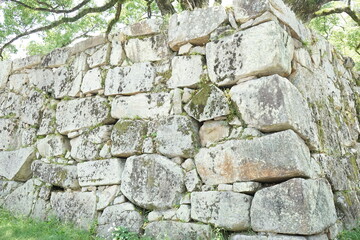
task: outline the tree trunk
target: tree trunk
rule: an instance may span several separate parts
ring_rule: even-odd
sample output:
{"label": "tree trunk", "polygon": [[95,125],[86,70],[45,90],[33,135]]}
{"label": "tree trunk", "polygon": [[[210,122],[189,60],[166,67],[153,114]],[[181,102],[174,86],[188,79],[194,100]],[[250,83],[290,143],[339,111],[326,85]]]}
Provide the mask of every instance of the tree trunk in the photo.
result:
{"label": "tree trunk", "polygon": [[156,3],[160,11],[162,16],[164,16],[170,14],[170,15],[176,13],[176,11],[172,4],[171,5],[172,0],[156,0]]}
{"label": "tree trunk", "polygon": [[196,8],[202,8],[208,6],[209,2],[209,0],[180,0],[180,4],[182,8],[182,9],[187,10],[194,10]]}
{"label": "tree trunk", "polygon": [[284,0],[284,1],[296,14],[299,18],[305,22],[309,22],[315,15],[313,14],[317,11],[326,3],[330,2],[332,0]]}

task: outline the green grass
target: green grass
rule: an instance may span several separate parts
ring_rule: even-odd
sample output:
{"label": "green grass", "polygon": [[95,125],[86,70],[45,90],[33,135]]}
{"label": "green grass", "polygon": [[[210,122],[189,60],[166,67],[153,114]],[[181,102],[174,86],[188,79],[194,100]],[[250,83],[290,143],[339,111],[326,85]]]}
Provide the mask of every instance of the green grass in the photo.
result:
{"label": "green grass", "polygon": [[55,219],[47,221],[40,221],[24,217],[15,216],[5,210],[0,208],[0,240],[101,240],[101,238],[95,237],[93,233],[75,228],[73,225],[62,223]]}
{"label": "green grass", "polygon": [[360,226],[350,231],[345,231],[341,232],[339,236],[338,235],[339,240],[359,240],[360,238]]}

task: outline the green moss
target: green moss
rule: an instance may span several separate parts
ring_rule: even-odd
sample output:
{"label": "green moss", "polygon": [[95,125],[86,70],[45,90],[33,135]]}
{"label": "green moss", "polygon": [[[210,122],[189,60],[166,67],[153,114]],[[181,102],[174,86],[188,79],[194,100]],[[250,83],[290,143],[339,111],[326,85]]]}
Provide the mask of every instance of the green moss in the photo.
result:
{"label": "green moss", "polygon": [[357,181],[359,180],[359,176],[360,170],[357,164],[357,156],[354,155],[350,157],[349,161],[352,167],[353,171],[353,176],[356,178],[352,180],[354,180],[354,181],[358,180]]}
{"label": "green moss", "polygon": [[168,80],[171,78],[172,74],[172,70],[171,69],[165,72],[159,73],[157,73],[157,75],[162,77],[163,79]]}

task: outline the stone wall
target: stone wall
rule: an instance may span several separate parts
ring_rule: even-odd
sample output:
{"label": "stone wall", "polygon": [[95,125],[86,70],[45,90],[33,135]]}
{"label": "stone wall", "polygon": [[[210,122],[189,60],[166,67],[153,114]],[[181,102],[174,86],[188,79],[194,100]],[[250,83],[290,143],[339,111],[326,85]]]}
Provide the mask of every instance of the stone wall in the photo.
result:
{"label": "stone wall", "polygon": [[359,168],[360,164],[358,136],[359,132],[359,80],[351,65],[323,39],[306,28],[280,0],[238,1],[227,9],[221,6],[184,12],[172,16],[168,22],[158,19],[146,20],[128,27],[108,38],[100,36],[81,42],[70,48],[57,49],[45,56],[35,56],[0,63],[0,205],[18,214],[44,219],[54,215],[64,221],[71,221],[84,228],[88,228],[96,222],[99,236],[109,236],[108,229],[116,225],[160,239],[210,239],[215,228],[222,228],[231,233],[231,239],[334,239],[340,229],[354,227],[360,216]]}

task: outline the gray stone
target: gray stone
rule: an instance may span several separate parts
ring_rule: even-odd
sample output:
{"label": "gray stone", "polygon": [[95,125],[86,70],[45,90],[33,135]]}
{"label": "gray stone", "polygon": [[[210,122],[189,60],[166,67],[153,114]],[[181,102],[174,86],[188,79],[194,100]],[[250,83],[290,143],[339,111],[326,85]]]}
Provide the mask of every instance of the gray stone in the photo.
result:
{"label": "gray stone", "polygon": [[108,62],[109,54],[110,56],[110,51],[111,49],[110,44],[104,44],[106,45],[102,46],[95,51],[89,58],[88,56],[87,62],[90,68],[93,68],[104,65]]}
{"label": "gray stone", "polygon": [[170,56],[171,52],[167,45],[167,39],[165,35],[158,35],[147,38],[140,39],[136,38],[131,39],[126,42],[124,48],[127,56],[131,61],[135,63],[142,62],[147,62],[158,61],[166,59]]}
{"label": "gray stone", "polygon": [[163,118],[153,124],[155,125],[154,136],[155,147],[158,153],[171,157],[183,157],[185,158],[192,157],[195,153],[199,143],[198,128],[197,123],[190,118],[186,116],[177,115],[172,117]]}
{"label": "gray stone", "polygon": [[123,48],[122,43],[123,33],[118,33],[118,35],[114,36],[114,37],[111,42],[112,42],[111,49],[110,60],[110,64],[114,66],[121,65],[125,59],[125,52]]}
{"label": "gray stone", "polygon": [[244,193],[248,194],[252,194],[254,193],[261,188],[261,184],[257,182],[237,182],[233,184],[233,191],[236,192]]}
{"label": "gray stone", "polygon": [[92,192],[52,192],[50,201],[53,209],[57,217],[62,221],[68,221],[72,222],[81,228],[89,230],[92,224],[96,217],[96,194]]}
{"label": "gray stone", "polygon": [[181,194],[184,190],[184,175],[180,166],[177,165],[167,158],[156,154],[146,155],[134,156],[127,159],[122,177],[121,191],[129,200],[138,206],[148,209],[167,209],[179,203],[181,198]]}
{"label": "gray stone", "polygon": [[210,80],[220,86],[231,85],[249,76],[260,76],[276,74],[286,76],[291,73],[291,61],[293,57],[294,46],[291,37],[277,24],[273,22],[267,22],[239,32],[231,36],[225,37],[216,43],[212,42],[206,45],[207,61]]}
{"label": "gray stone", "polygon": [[229,184],[219,184],[217,190],[220,191],[233,191],[233,185]]}
{"label": "gray stone", "polygon": [[[34,212],[37,202],[43,200],[40,193],[46,189],[49,191],[50,186],[48,186],[35,179],[30,179],[29,181],[17,188],[8,195],[5,200],[3,207],[8,210],[17,215],[26,216],[30,216]],[[42,213],[37,213],[43,215],[43,216],[47,214],[43,211]]]}
{"label": "gray stone", "polygon": [[64,136],[58,135],[47,135],[44,139],[40,139],[37,143],[37,147],[38,151],[42,157],[52,157],[65,155],[67,151],[70,151],[70,145],[68,140]]}
{"label": "gray stone", "polygon": [[243,136],[240,136],[244,139],[249,139],[258,137],[262,137],[264,134],[255,128],[254,128],[249,127],[244,129],[241,135]]}
{"label": "gray stone", "polygon": [[225,183],[233,183],[239,181],[249,181],[272,182],[280,181],[295,177],[309,177],[312,173],[312,169],[310,166],[310,153],[308,148],[300,137],[291,130],[287,130],[251,140],[231,140],[210,148],[202,148],[195,157],[196,166],[199,174],[205,184],[210,185]]}
{"label": "gray stone", "polygon": [[188,103],[191,99],[195,91],[195,90],[187,88],[185,88],[183,89],[182,102],[184,103]]}
{"label": "gray stone", "polygon": [[123,33],[128,36],[131,37],[135,37],[151,35],[161,33],[162,28],[164,25],[164,23],[162,19],[156,18],[158,19],[146,19],[131,25],[127,26],[123,29]]}
{"label": "gray stone", "polygon": [[12,119],[0,119],[0,140],[1,138],[0,146],[0,150],[14,149],[17,148],[18,142],[17,136],[16,135],[18,123]]}
{"label": "gray stone", "polygon": [[25,181],[30,178],[32,173],[31,170],[31,164],[35,157],[35,150],[32,146],[27,148],[22,148],[17,150],[11,151],[4,151],[0,152],[0,176],[2,176],[9,180],[21,181]]}
{"label": "gray stone", "polygon": [[121,175],[124,169],[125,161],[120,159],[113,158],[113,159],[100,160],[96,161],[90,161],[77,164],[77,169],[79,181],[80,186],[84,187],[87,186],[110,185],[116,184],[120,184],[121,180]]}
{"label": "gray stone", "polygon": [[70,140],[71,148],[71,157],[78,161],[94,160],[101,158],[100,153],[103,146],[106,142],[110,140],[110,136],[112,128],[112,125],[104,125],[99,127],[98,127],[88,131],[75,138]]}
{"label": "gray stone", "polygon": [[103,88],[102,83],[102,73],[100,68],[95,68],[86,72],[86,73],[83,78],[82,84],[81,85],[81,89],[82,93],[86,94],[91,93],[96,93]]}
{"label": "gray stone", "polygon": [[25,58],[17,59],[13,60],[13,64],[12,69],[13,72],[27,68],[31,68],[41,63],[42,59],[42,56],[38,55],[33,55],[35,56],[30,56]]}
{"label": "gray stone", "polygon": [[[133,204],[129,203],[123,203],[123,204],[111,206],[104,209],[104,210],[98,221],[99,225],[97,231],[99,236],[107,237],[111,237],[111,232],[107,231],[112,227],[123,227],[127,229],[132,232],[140,233],[143,222],[143,216],[138,212]],[[113,238],[108,238],[111,239]]]}
{"label": "gray stone", "polygon": [[206,239],[210,239],[212,234],[211,226],[195,223],[186,223],[174,221],[160,221],[158,222],[152,222],[147,225],[145,229],[145,236],[149,236],[158,240],[166,239],[179,240],[187,240]]}
{"label": "gray stone", "polygon": [[16,189],[22,185],[22,183],[14,181],[4,181],[0,180],[0,206],[2,206],[4,202],[6,197]]}
{"label": "gray stone", "polygon": [[147,94],[145,93],[137,94],[133,96],[117,96],[113,101],[111,107],[111,116],[114,118],[138,118],[136,117],[145,118],[155,118],[169,115],[171,109],[171,105],[172,93],[161,92],[159,93],[151,93]]}
{"label": "gray stone", "polygon": [[192,117],[199,121],[204,121],[213,119],[219,117],[224,116],[230,113],[228,102],[224,93],[220,89],[213,85],[207,85],[200,90],[193,96],[191,100],[188,104],[184,106],[184,110]]}
{"label": "gray stone", "polygon": [[56,49],[51,52],[42,59],[42,66],[45,67],[53,68],[55,67],[59,67],[66,64],[67,61],[71,54],[71,49],[69,48],[58,48],[60,49]]}
{"label": "gray stone", "polygon": [[30,125],[38,125],[40,121],[41,115],[41,111],[44,105],[45,101],[45,96],[42,94],[34,90],[31,90],[28,94],[23,103],[22,104],[20,112],[20,119],[21,121]]}
{"label": "gray stone", "polygon": [[277,75],[273,75],[268,77],[264,77],[257,79],[241,83],[231,88],[230,95],[240,113],[242,118],[248,126],[256,128],[264,132],[276,132],[291,129],[298,133],[303,138],[311,143],[311,146],[316,146],[318,141],[316,125],[312,120],[311,112],[306,101],[298,90],[288,80]]}
{"label": "gray stone", "polygon": [[10,92],[3,92],[5,93],[0,93],[0,116],[3,117],[19,117],[22,104],[22,100],[23,100],[21,96],[17,94]]}
{"label": "gray stone", "polygon": [[185,178],[185,184],[187,191],[187,192],[191,192],[196,191],[201,189],[202,182],[197,173],[196,169],[194,169],[186,173]]}
{"label": "gray stone", "polygon": [[202,147],[203,146],[209,146],[212,144],[222,140],[228,137],[230,132],[230,128],[226,121],[206,121],[201,127],[199,133],[200,138]]}
{"label": "gray stone", "polygon": [[57,130],[62,134],[66,134],[70,132],[82,129],[93,126],[99,124],[108,123],[112,121],[109,115],[110,110],[106,99],[99,97],[93,98],[89,97],[87,98],[70,100],[68,101],[62,101],[57,105],[56,116]]}
{"label": "gray stone", "polygon": [[250,208],[252,197],[244,194],[231,192],[222,192],[211,191],[207,192],[195,192],[191,194],[191,218],[201,222],[214,224],[217,227],[225,228],[225,229],[233,231],[240,231],[245,230],[250,228]]}
{"label": "gray stone", "polygon": [[152,211],[148,214],[147,219],[149,222],[160,221],[163,217],[163,215],[161,211],[157,211],[156,210]]}
{"label": "gray stone", "polygon": [[142,120],[122,120],[120,119],[115,125],[111,134],[112,145],[111,149],[111,153],[113,156],[124,157],[128,157],[134,155],[143,153],[143,144],[144,140],[147,135],[147,122]]}
{"label": "gray stone", "polygon": [[27,86],[29,81],[29,74],[25,73],[22,73],[18,74],[13,74],[9,76],[7,82],[7,89],[18,94],[22,95],[26,95]]}
{"label": "gray stone", "polygon": [[186,171],[190,171],[194,169],[195,167],[195,165],[193,159],[189,159],[191,158],[187,159],[181,164],[182,168]]}
{"label": "gray stone", "polygon": [[46,108],[43,112],[42,114],[41,121],[39,128],[37,132],[37,135],[46,135],[54,133],[56,128],[56,121],[55,117],[56,115],[55,110],[54,110],[50,108]]}
{"label": "gray stone", "polygon": [[97,203],[97,210],[99,211],[104,209],[110,205],[114,200],[117,195],[120,191],[120,186],[118,185],[114,185],[109,187],[108,187],[101,191],[97,191],[98,202]]}
{"label": "gray stone", "polygon": [[28,75],[29,79],[29,84],[45,92],[49,93],[53,93],[53,90],[55,78],[54,72],[50,69],[34,69],[30,70]]}
{"label": "gray stone", "polygon": [[194,45],[203,45],[208,42],[210,33],[212,32],[228,19],[227,13],[223,7],[219,6],[206,9],[196,9],[193,11],[184,11],[178,14],[172,15],[170,19],[168,36],[169,34],[169,45],[172,50],[178,51],[181,46],[190,43]]}
{"label": "gray stone", "polygon": [[236,234],[232,234],[229,239],[232,240],[306,240],[307,238],[300,236],[282,235],[268,235],[270,236],[264,235],[254,235]]}
{"label": "gray stone", "polygon": [[101,35],[89,38],[83,41],[77,43],[71,48],[72,52],[72,54],[83,52],[87,49],[95,47],[99,45],[105,44],[107,41],[107,39],[104,34]]}
{"label": "gray stone", "polygon": [[0,64],[1,68],[0,66],[0,89],[6,88],[5,87],[6,85],[12,69],[12,62],[10,61],[1,61]]}
{"label": "gray stone", "polygon": [[39,178],[43,181],[52,185],[68,189],[68,188],[72,189],[76,189],[80,188],[79,183],[77,177],[77,170],[76,166],[70,166],[55,164],[48,164],[36,159],[32,164],[31,168],[34,176]]}
{"label": "gray stone", "polygon": [[149,92],[154,86],[155,74],[155,69],[151,63],[136,63],[132,65],[125,67],[117,67],[109,70],[106,77],[105,82],[105,95],[115,95],[119,94],[126,95],[131,95],[142,92]]}
{"label": "gray stone", "polygon": [[167,84],[170,88],[185,87],[194,87],[198,86],[204,76],[203,77],[204,72],[203,67],[203,57],[198,55],[193,56],[177,56],[172,59],[172,77],[168,80]]}
{"label": "gray stone", "polygon": [[182,109],[182,90],[179,88],[175,88],[173,91],[173,97],[172,104],[173,102],[172,112],[173,114],[178,115],[182,114],[183,110]]}
{"label": "gray stone", "polygon": [[176,212],[176,219],[182,222],[189,222],[191,219],[191,207],[188,205],[181,205],[177,211]]}
{"label": "gray stone", "polygon": [[254,231],[283,233],[287,234],[310,235],[320,233],[335,223],[337,217],[333,200],[333,195],[329,184],[323,179],[310,180],[298,179],[291,179],[286,182],[270,187],[261,190],[256,193],[253,200],[251,210],[251,225]]}
{"label": "gray stone", "polygon": [[193,45],[189,43],[188,43],[184,45],[179,48],[178,53],[179,55],[183,55],[188,54],[193,47]]}
{"label": "gray stone", "polygon": [[73,86],[74,80],[71,72],[69,71],[68,66],[63,66],[55,69],[54,68],[53,75],[54,80],[53,85],[53,90],[54,96],[56,99],[60,99],[68,95],[68,94],[70,90]]}

